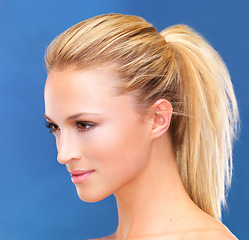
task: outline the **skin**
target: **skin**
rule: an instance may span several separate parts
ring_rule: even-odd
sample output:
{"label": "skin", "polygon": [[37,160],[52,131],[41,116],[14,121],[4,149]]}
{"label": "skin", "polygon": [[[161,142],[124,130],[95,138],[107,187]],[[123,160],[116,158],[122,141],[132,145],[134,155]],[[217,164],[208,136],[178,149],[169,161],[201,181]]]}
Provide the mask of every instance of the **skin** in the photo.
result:
{"label": "skin", "polygon": [[119,81],[118,75],[111,71],[111,65],[85,70],[77,70],[71,66],[62,70],[54,69],[49,72],[45,88],[45,115],[55,136],[58,152],[58,163],[65,164],[68,170],[94,170],[94,172],[85,182],[75,185],[79,196],[83,201],[96,202],[112,194],[116,196],[119,216],[119,225],[116,233],[111,236],[102,239],[129,240],[179,239],[190,240],[197,239],[225,239],[229,240],[236,239],[223,225],[205,213],[195,205],[186,193],[179,175],[171,141],[168,131],[172,113],[172,108],[170,103],[164,99],[160,99],[151,106],[143,122],[134,107],[134,100],[131,94],[117,95],[113,83]]}

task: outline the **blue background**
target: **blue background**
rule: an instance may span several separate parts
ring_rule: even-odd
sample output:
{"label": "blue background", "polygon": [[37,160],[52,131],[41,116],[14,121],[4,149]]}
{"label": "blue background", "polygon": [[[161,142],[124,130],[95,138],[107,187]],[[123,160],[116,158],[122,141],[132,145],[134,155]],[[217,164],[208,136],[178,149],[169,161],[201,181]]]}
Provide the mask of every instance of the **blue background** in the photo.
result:
{"label": "blue background", "polygon": [[176,0],[172,1],[160,0],[147,1],[143,0],[93,0],[89,1],[43,0],[0,0],[0,121],[1,126],[0,147],[0,239],[7,240],[28,240],[81,239],[94,238],[113,233],[117,225],[117,217],[115,200],[112,196],[98,203],[91,204],[80,201],[64,167],[56,162],[56,152],[54,139],[44,127],[44,118],[43,89],[46,77],[43,55],[47,45],[55,36],[74,24],[87,18],[104,13],[115,12],[138,15],[143,17],[161,30],[170,25],[181,23],[188,24],[205,36],[221,55],[225,61],[230,71],[238,101],[241,117],[241,133],[238,141],[235,145],[234,156],[234,174],[232,187],[228,199],[228,209],[223,211],[223,221],[239,239],[248,239],[249,233],[249,225],[248,221],[249,211],[249,157],[249,100],[248,96],[249,86],[249,31],[248,27],[249,19],[248,14],[249,6],[248,1],[211,0],[207,1],[194,0],[182,1]]}

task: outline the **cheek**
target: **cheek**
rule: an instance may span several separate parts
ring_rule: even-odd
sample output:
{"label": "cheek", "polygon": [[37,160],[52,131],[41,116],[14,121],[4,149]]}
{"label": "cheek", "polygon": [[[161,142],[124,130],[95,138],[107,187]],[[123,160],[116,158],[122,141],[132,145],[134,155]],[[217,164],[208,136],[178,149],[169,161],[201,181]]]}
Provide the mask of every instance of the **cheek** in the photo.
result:
{"label": "cheek", "polygon": [[146,166],[148,162],[149,150],[149,138],[148,129],[146,129],[146,125],[141,124],[136,121],[128,121],[124,123],[102,127],[97,130],[92,137],[90,142],[88,142],[88,147],[85,153],[86,158],[90,161],[105,180],[109,182],[120,183],[120,182],[125,183],[138,175]]}

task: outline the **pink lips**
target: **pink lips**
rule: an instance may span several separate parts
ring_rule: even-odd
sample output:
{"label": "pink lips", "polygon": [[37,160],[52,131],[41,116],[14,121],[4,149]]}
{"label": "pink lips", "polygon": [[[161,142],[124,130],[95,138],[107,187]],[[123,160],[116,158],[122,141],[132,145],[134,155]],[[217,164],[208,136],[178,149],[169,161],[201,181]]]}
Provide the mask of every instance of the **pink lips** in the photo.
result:
{"label": "pink lips", "polygon": [[68,170],[71,175],[71,179],[74,184],[79,184],[84,182],[96,171],[94,170]]}

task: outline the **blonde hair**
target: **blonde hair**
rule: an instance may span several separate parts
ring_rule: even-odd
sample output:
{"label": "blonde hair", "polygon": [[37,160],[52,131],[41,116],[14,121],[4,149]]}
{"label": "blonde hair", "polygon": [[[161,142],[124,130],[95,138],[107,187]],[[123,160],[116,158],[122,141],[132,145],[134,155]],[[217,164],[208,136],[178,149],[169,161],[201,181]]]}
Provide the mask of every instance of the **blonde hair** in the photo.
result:
{"label": "blonde hair", "polygon": [[119,73],[121,82],[120,87],[122,92],[133,92],[139,106],[144,109],[160,98],[164,98],[171,102],[174,111],[171,123],[170,132],[181,178],[188,194],[197,205],[207,213],[217,219],[221,218],[221,205],[225,203],[226,188],[230,185],[232,173],[232,144],[237,130],[238,110],[232,84],[226,67],[219,55],[203,38],[189,27],[182,25],[173,26],[164,30],[159,34],[155,28],[140,17],[117,14],[107,14],[83,21],[70,28],[53,40],[47,50],[45,59],[48,72],[54,68],[64,68],[71,65],[81,69],[97,66],[106,63],[117,63],[115,70]]}

